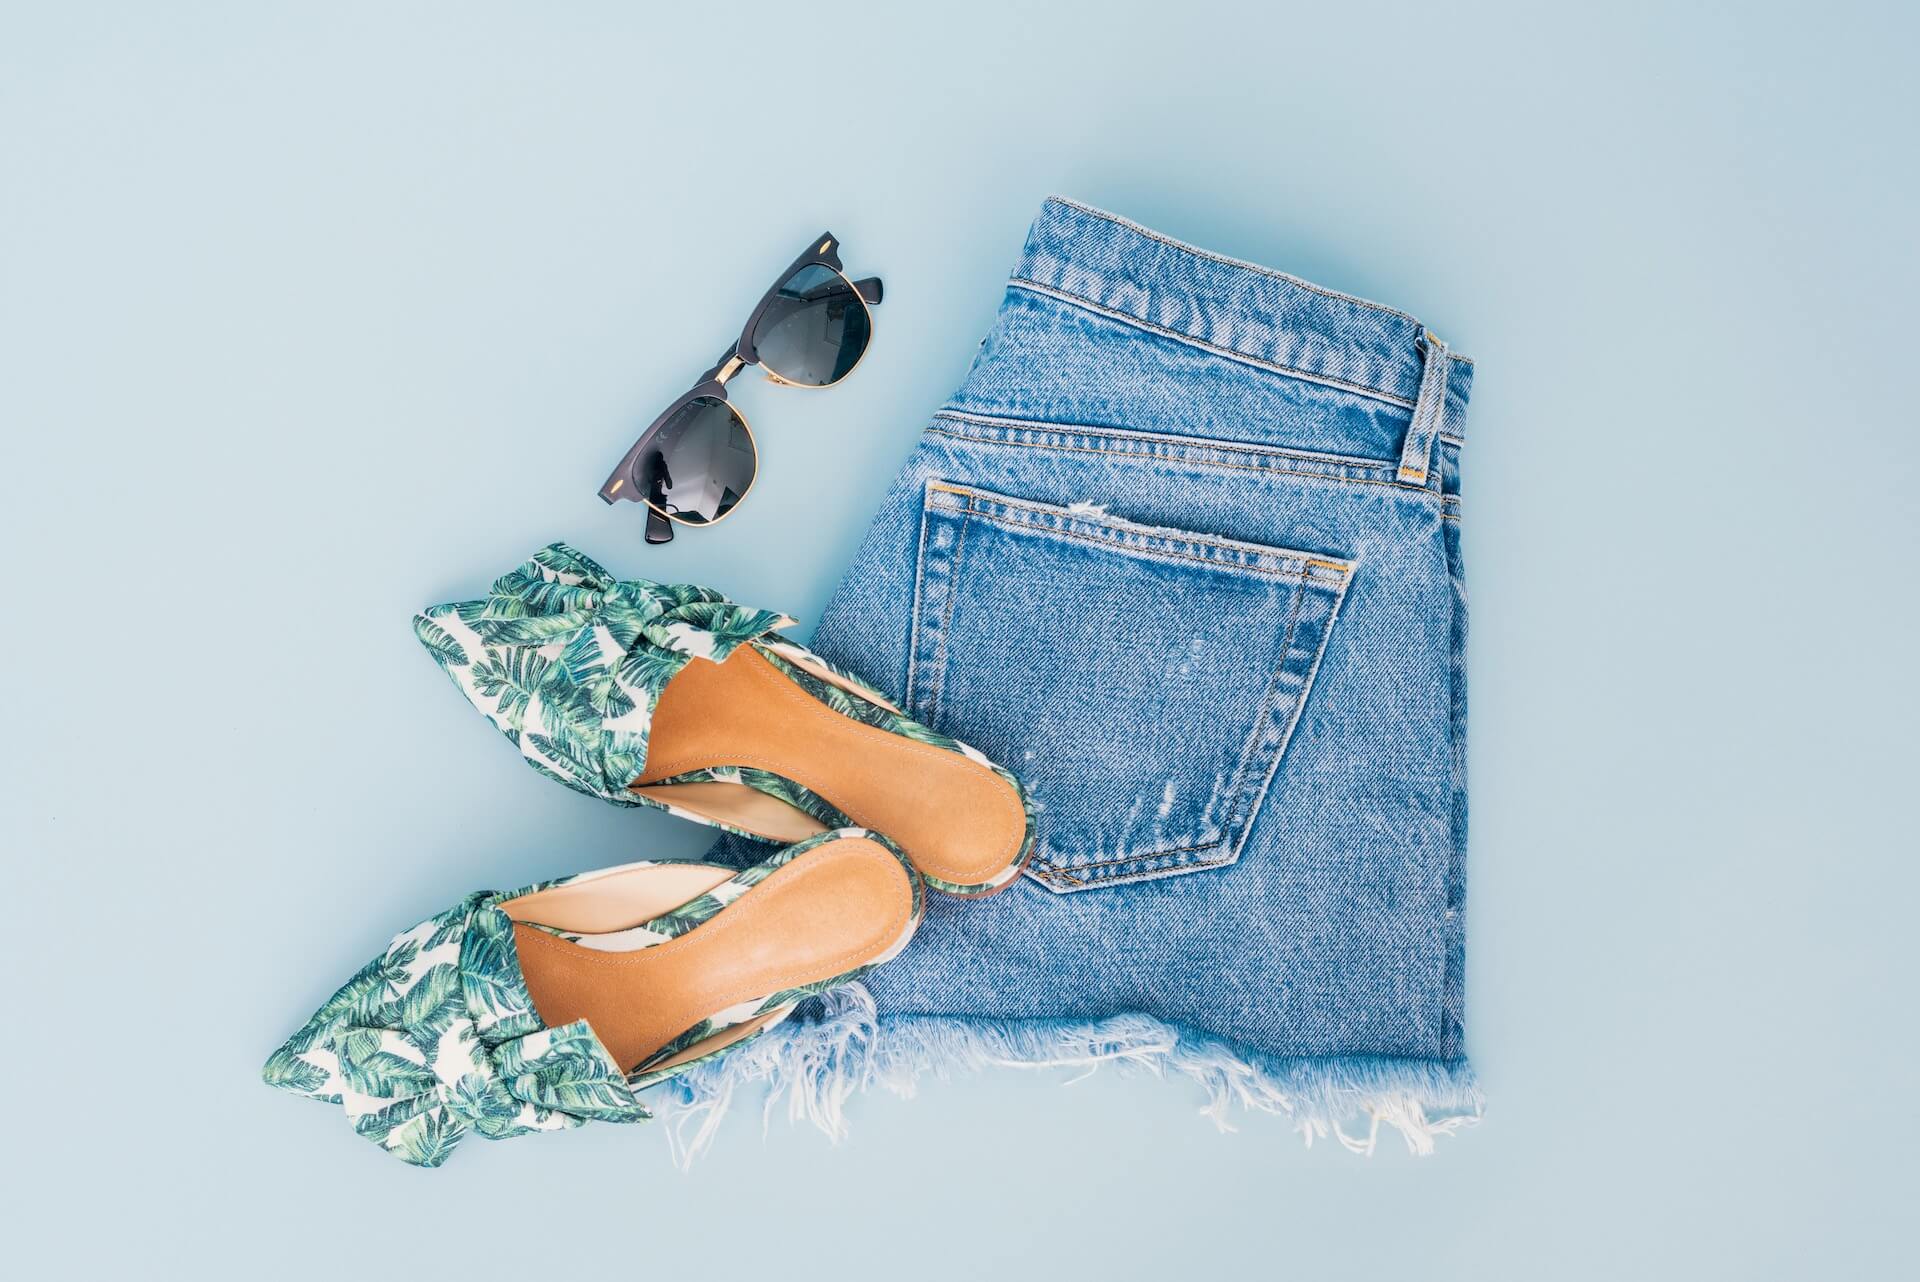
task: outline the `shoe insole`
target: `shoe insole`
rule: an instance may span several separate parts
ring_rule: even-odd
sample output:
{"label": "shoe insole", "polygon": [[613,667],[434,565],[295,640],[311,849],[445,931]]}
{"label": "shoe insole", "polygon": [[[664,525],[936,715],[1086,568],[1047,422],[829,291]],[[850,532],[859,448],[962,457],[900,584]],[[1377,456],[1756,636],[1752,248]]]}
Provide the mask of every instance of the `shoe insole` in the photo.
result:
{"label": "shoe insole", "polygon": [[[896,857],[876,842],[848,837],[822,845],[772,873],[709,920],[673,940],[629,952],[599,951],[516,921],[515,938],[527,987],[541,1022],[553,1028],[585,1018],[623,1070],[631,1072],[686,1030],[728,1008],[791,988],[827,981],[881,958],[898,945],[912,923],[913,884]],[[518,920],[529,917],[523,900],[502,906]],[[637,884],[660,869],[646,868],[608,878],[633,877]],[[695,864],[725,880],[727,871]],[[543,917],[538,919],[566,930],[574,927]]]}
{"label": "shoe insole", "polygon": [[669,784],[631,785],[628,791],[783,844],[790,844],[827,830],[826,824],[781,799],[739,783],[720,781],[694,781]]}
{"label": "shoe insole", "polygon": [[789,1004],[770,1011],[696,1042],[669,1057],[645,1066],[649,1074],[664,1073],[694,1060],[701,1059],[756,1035],[793,1012],[796,1006]]}
{"label": "shoe insole", "polygon": [[581,935],[606,935],[636,927],[683,905],[730,879],[737,870],[717,865],[688,862],[617,868],[599,875],[588,875],[502,903],[501,909],[516,922],[534,922]]}
{"label": "shoe insole", "polygon": [[[954,885],[976,885],[992,881],[1017,858],[1027,827],[1024,808],[1014,787],[987,767],[954,751],[921,743],[850,718],[823,705],[750,646],[740,647],[723,664],[694,658],[663,691],[652,719],[646,769],[634,789],[696,770],[725,766],[748,766],[770,771],[815,792],[864,827],[889,835],[923,873]],[[789,841],[785,833],[741,825]]]}

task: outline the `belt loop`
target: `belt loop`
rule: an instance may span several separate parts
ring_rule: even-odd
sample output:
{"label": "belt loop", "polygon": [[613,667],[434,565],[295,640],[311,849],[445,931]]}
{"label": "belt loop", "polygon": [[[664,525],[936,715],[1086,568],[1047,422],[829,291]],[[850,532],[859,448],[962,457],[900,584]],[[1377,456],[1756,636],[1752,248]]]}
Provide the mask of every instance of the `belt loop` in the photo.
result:
{"label": "belt loop", "polygon": [[1428,330],[1424,336],[1425,360],[1421,382],[1404,444],[1397,475],[1401,483],[1425,485],[1431,468],[1435,440],[1444,418],[1451,360],[1449,345]]}

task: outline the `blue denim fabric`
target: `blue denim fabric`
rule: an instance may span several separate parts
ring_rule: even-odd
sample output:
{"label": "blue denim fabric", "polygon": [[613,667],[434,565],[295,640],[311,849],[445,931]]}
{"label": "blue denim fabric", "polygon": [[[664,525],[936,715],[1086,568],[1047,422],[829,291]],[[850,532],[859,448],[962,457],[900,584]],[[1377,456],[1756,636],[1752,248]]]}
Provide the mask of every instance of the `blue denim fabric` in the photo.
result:
{"label": "blue denim fabric", "polygon": [[882,1022],[1000,1036],[1141,1015],[1301,1082],[1303,1060],[1363,1067],[1309,1078],[1315,1090],[1408,1090],[1417,1105],[1447,1109],[1473,1093],[1462,1052],[1465,783],[1464,601],[1459,552],[1458,458],[1472,367],[1408,315],[1183,245],[1094,209],[1055,199],[1044,205],[978,357],[893,486],[811,642],[822,655],[872,680],[916,716],[1006,764],[1032,790],[1041,832],[1028,875],[1001,896],[976,902],[934,896],[915,945],[867,980]]}

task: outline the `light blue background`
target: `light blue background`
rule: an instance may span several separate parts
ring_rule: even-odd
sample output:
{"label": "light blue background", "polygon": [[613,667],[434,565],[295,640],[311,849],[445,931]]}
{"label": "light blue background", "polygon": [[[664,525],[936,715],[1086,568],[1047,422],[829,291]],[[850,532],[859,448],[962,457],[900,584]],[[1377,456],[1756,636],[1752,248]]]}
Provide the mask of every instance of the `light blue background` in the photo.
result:
{"label": "light blue background", "polygon": [[[1071,5],[6,5],[0,28],[0,405],[5,525],[5,1248],[13,1277],[915,1277],[1891,1278],[1910,1265],[1914,1175],[1915,404],[1915,18],[1903,6],[1106,4]],[[844,1145],[742,1111],[691,1176],[673,1170],[659,1130],[610,1128],[464,1149],[438,1174],[409,1170],[351,1135],[337,1113],[259,1088],[258,1061],[388,935],[469,890],[705,845],[703,829],[606,808],[537,781],[435,674],[406,627],[413,607],[475,591],[538,544],[563,536],[625,573],[702,582],[815,618],[886,482],[966,365],[1042,196],[1072,194],[1188,240],[1412,310],[1480,361],[1467,452],[1467,556],[1474,599],[1469,1044],[1491,1103],[1485,1124],[1415,1162],[1389,1136],[1372,1162],[1299,1142],[1270,1117],[1218,1135],[1183,1084],[1007,1072],[857,1100]],[[772,273],[821,226],[889,287],[872,358],[846,387],[809,396],[741,380],[765,453],[764,485],[727,525],[646,551],[636,510],[602,508],[592,492],[638,426],[717,354]]]}

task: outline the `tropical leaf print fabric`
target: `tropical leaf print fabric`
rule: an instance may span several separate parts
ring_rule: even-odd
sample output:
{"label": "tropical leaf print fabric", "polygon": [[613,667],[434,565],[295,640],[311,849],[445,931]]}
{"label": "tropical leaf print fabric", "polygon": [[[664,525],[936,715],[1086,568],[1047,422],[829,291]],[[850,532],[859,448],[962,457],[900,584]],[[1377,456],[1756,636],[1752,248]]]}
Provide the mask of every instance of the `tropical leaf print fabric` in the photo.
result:
{"label": "tropical leaf print fabric", "polygon": [[411,1164],[437,1167],[469,1130],[492,1139],[581,1125],[590,1120],[631,1122],[651,1116],[635,1098],[622,1073],[584,1020],[555,1030],[541,1026],[521,975],[510,919],[496,905],[504,897],[479,893],[403,933],[324,1004],[306,1025],[268,1059],[262,1074],[267,1084],[342,1106],[355,1131]]}
{"label": "tropical leaf print fabric", "polygon": [[578,790],[619,805],[660,804],[627,791],[644,770],[649,725],[660,694],[685,664],[696,657],[722,661],[742,645],[796,622],[786,615],[735,605],[699,586],[616,580],[600,565],[562,543],[554,543],[496,581],[486,599],[432,607],[415,618],[416,636],[468,699],[512,741],[536,770]]}
{"label": "tropical leaf print fabric", "polygon": [[[432,607],[414,620],[418,639],[468,699],[506,735],[541,774],[620,806],[646,805],[762,841],[766,837],[627,790],[644,771],[652,713],[668,683],[695,657],[721,662],[743,645],[755,645],[771,664],[808,694],[837,713],[909,739],[966,756],[1009,781],[1027,806],[1027,840],[1011,867],[986,885],[963,886],[930,879],[938,889],[975,894],[1016,877],[1035,835],[1031,807],[1015,778],[971,747],[904,716],[857,676],[833,667],[804,647],[771,634],[796,622],[784,614],[736,605],[708,588],[614,579],[601,565],[564,544],[555,542],[494,583],[487,599]],[[735,781],[789,803],[832,829],[854,821],[825,798],[778,774],[742,765],[695,771],[663,782]],[[809,666],[834,674],[828,681]]]}
{"label": "tropical leaf print fabric", "polygon": [[[649,1069],[710,1037],[771,1012],[787,1013],[802,999],[844,983],[895,954],[826,980],[744,1001],[695,1023],[629,1076],[610,1056],[586,1020],[551,1029],[542,1025],[527,989],[514,939],[515,922],[501,906],[531,893],[655,865],[645,861],[501,893],[480,892],[396,937],[386,950],[341,987],[265,1064],[262,1077],[270,1085],[343,1107],[355,1131],[411,1164],[437,1167],[469,1130],[492,1140],[577,1126],[589,1121],[634,1122],[651,1117],[634,1092],[693,1066],[695,1059],[665,1070]],[[594,949],[632,951],[677,939],[713,919],[772,873],[832,841],[859,836],[886,848],[906,871],[913,884],[912,923],[917,924],[924,908],[921,882],[902,852],[882,835],[842,828],[787,847],[662,915],[625,930],[588,936],[530,922],[524,923]]]}

